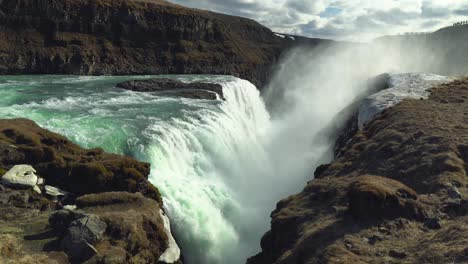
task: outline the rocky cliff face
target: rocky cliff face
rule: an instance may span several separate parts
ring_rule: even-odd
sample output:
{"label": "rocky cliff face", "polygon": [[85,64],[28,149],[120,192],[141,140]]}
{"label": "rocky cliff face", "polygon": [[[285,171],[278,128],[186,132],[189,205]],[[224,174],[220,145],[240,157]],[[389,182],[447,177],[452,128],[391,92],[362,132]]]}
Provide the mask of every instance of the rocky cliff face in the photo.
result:
{"label": "rocky cliff face", "polygon": [[[162,210],[162,201],[158,190],[147,180],[150,165],[127,157],[106,153],[101,149],[82,149],[64,137],[41,128],[31,121],[24,119],[0,120],[0,263],[84,263],[157,263],[181,263],[180,251],[171,234],[169,222]],[[22,169],[25,173],[16,173],[17,181],[12,181],[12,172],[21,172]],[[20,179],[35,179],[32,182]]]}
{"label": "rocky cliff face", "polygon": [[[183,7],[159,0],[89,0],[1,0],[0,5],[0,74],[33,74],[37,73],[93,75],[112,74],[116,75],[127,74],[228,74],[247,79],[260,87],[268,78],[270,68],[280,55],[284,48],[291,45],[294,41],[288,38],[284,39],[252,20]],[[320,41],[309,41],[310,45],[318,45]]]}
{"label": "rocky cliff face", "polygon": [[302,192],[280,201],[271,215],[271,228],[261,240],[262,252],[248,260],[248,264],[314,263],[468,263],[468,249],[466,241],[468,234],[468,181],[466,176],[468,168],[468,80],[464,79],[441,85],[431,89],[431,94],[427,100],[407,99],[377,115],[345,145],[339,151],[340,155],[332,163],[320,166],[315,173],[315,178],[308,183]]}

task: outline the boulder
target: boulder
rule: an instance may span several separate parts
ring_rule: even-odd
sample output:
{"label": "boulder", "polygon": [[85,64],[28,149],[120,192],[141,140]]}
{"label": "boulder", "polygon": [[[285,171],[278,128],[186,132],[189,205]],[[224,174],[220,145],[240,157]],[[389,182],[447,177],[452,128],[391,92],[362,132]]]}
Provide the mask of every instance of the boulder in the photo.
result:
{"label": "boulder", "polygon": [[38,184],[39,178],[36,174],[36,170],[32,166],[28,165],[15,165],[1,178],[3,183],[10,186],[15,186],[27,188],[33,188]]}
{"label": "boulder", "polygon": [[367,175],[358,177],[350,186],[348,191],[349,207],[349,211],[352,216],[357,219],[363,220],[392,219],[401,217],[410,219],[423,220],[428,216],[423,206],[417,200],[418,196],[416,192],[402,183],[392,179],[376,176]]}
{"label": "boulder", "polygon": [[217,100],[219,98],[224,99],[222,86],[220,84],[212,83],[206,83],[198,82],[188,83],[172,79],[164,78],[152,78],[154,79],[140,80],[133,80],[124,82],[117,84],[117,87],[127,90],[142,92],[154,92],[159,95],[181,97],[195,99]]}
{"label": "boulder", "polygon": [[68,195],[68,192],[62,190],[56,187],[48,185],[46,185],[45,184],[44,189],[46,193],[46,194],[56,199],[60,197],[63,197]]}
{"label": "boulder", "polygon": [[104,233],[106,230],[107,226],[105,222],[100,220],[98,216],[92,215],[87,215],[85,216],[73,221],[70,223],[65,236],[60,243],[62,247],[72,259],[81,260],[86,260],[90,258],[96,254],[97,250],[92,246],[94,245],[103,238]]}

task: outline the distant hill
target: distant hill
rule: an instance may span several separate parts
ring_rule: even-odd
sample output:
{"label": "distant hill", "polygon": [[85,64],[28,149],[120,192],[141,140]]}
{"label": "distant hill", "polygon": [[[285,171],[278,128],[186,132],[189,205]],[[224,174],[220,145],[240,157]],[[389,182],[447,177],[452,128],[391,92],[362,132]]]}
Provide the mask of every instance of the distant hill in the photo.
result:
{"label": "distant hill", "polygon": [[467,47],[468,39],[468,25],[461,25],[459,26],[452,26],[443,28],[431,33],[419,34],[410,34],[391,36],[386,36],[378,38],[374,41],[375,44],[382,45],[390,50],[394,50],[398,49],[399,55],[410,63],[411,61],[415,62],[412,66],[422,72],[429,72],[447,75],[464,75],[468,74],[468,51]]}

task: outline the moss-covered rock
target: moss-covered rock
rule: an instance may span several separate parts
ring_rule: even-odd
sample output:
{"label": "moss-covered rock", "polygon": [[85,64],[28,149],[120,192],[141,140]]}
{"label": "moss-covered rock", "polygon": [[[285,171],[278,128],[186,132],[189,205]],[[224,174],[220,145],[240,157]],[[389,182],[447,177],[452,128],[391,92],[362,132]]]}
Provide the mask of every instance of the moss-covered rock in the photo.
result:
{"label": "moss-covered rock", "polygon": [[0,168],[9,168],[16,164],[30,164],[35,168],[40,176],[44,177],[47,183],[78,195],[111,191],[117,191],[140,192],[150,198],[154,199],[160,203],[162,202],[159,192],[147,179],[150,172],[150,165],[131,158],[118,155],[105,153],[102,149],[84,149],[73,143],[66,138],[60,135],[41,128],[32,121],[25,119],[13,119],[11,120],[0,120]]}

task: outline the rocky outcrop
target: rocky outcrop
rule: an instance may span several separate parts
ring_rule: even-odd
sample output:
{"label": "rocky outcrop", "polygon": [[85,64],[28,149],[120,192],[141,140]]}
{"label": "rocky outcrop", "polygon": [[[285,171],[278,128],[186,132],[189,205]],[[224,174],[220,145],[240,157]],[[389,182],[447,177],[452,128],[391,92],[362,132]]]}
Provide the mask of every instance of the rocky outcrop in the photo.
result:
{"label": "rocky outcrop", "polygon": [[428,100],[406,99],[376,115],[339,150],[341,154],[332,163],[321,166],[316,170],[315,178],[309,182],[302,192],[280,201],[272,214],[271,228],[261,240],[262,252],[248,260],[249,264],[312,263],[460,263],[468,262],[466,239],[468,235],[468,217],[467,212],[468,180],[466,176],[468,168],[467,148],[468,144],[468,79],[462,79],[432,88]]}
{"label": "rocky outcrop", "polygon": [[55,186],[79,196],[84,194],[111,191],[141,192],[146,196],[161,202],[161,198],[157,189],[147,181],[150,170],[150,165],[127,157],[106,153],[101,149],[83,149],[62,136],[39,127],[32,121],[25,119],[13,119],[11,120],[0,120],[0,168],[9,169],[18,164],[29,164],[36,170],[38,175],[42,176],[48,185]]}
{"label": "rocky outcrop", "polygon": [[205,83],[199,82],[187,83],[173,79],[161,78],[152,78],[154,79],[138,80],[132,80],[119,83],[115,86],[122,89],[140,92],[152,92],[164,96],[182,97],[186,98],[211,100],[224,99],[222,86],[220,84],[212,83]]}
{"label": "rocky outcrop", "polygon": [[[177,263],[181,263],[180,251],[169,230],[169,220],[162,211],[162,201],[157,189],[148,182],[149,166],[131,158],[106,153],[100,149],[83,149],[61,136],[41,128],[31,121],[23,119],[0,120],[0,175],[1,179],[0,192],[0,262],[5,263],[103,263]],[[34,187],[40,188],[40,192],[34,191]]]}
{"label": "rocky outcrop", "polygon": [[[163,74],[228,74],[246,79],[260,87],[265,83],[270,74],[270,69],[285,48],[295,45],[295,41],[279,37],[269,30],[253,20],[174,5],[162,0],[97,0],[85,1],[63,0],[24,0],[18,1],[6,0],[0,2],[0,74],[78,74],[82,75]],[[300,41],[309,45],[317,45],[321,40]]]}

